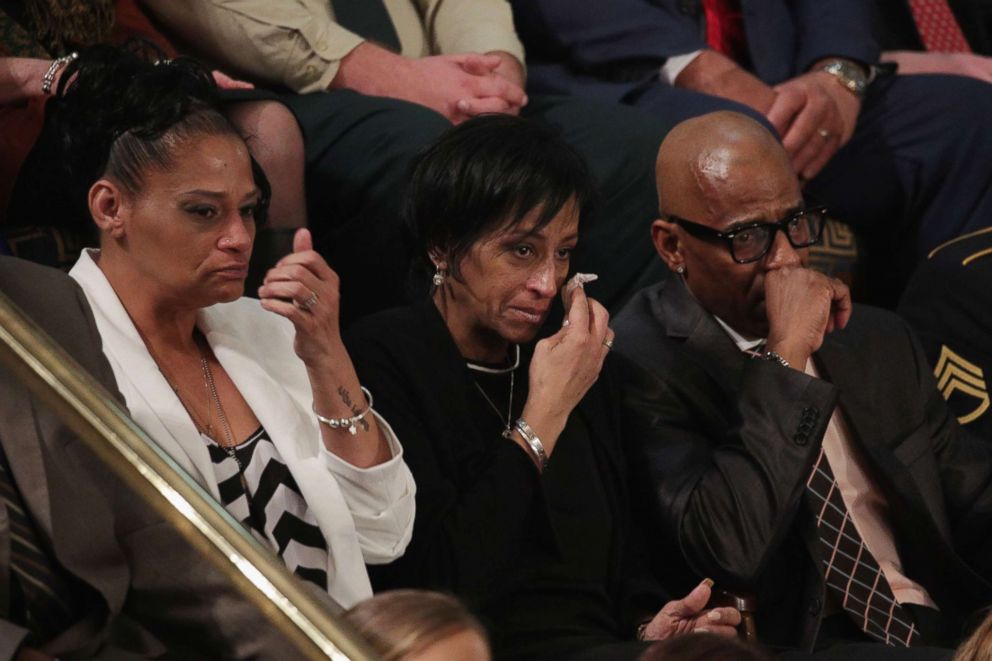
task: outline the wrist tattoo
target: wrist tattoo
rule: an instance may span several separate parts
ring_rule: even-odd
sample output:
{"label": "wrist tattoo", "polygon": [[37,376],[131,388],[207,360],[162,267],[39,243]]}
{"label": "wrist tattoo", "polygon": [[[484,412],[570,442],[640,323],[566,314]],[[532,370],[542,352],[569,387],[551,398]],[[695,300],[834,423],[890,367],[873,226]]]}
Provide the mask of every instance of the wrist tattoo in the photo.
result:
{"label": "wrist tattoo", "polygon": [[[347,389],[342,386],[337,391],[343,403],[351,410],[352,414],[356,416],[362,413],[363,409],[354,405]],[[368,432],[370,429],[369,422],[363,418],[357,422],[364,432]]]}

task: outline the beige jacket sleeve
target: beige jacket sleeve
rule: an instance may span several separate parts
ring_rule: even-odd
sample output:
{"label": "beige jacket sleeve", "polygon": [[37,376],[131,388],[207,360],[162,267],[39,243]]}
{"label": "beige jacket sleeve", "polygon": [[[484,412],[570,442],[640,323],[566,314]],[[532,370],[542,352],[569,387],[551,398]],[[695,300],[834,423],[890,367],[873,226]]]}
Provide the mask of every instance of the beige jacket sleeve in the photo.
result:
{"label": "beige jacket sleeve", "polygon": [[[219,67],[261,83],[281,85],[301,93],[325,90],[337,74],[342,59],[365,39],[336,24],[328,0],[140,0],[177,40],[188,45],[193,53]],[[400,38],[403,54],[409,57],[467,52],[507,51],[523,62],[523,48],[515,33],[510,6],[506,0],[384,0]]]}
{"label": "beige jacket sleeve", "polygon": [[325,90],[336,74],[341,59],[362,42],[362,38],[342,28],[333,21],[328,0],[140,0],[177,39],[189,47],[192,53],[231,73],[247,76],[257,82],[284,86],[301,93]]}
{"label": "beige jacket sleeve", "polygon": [[493,51],[506,51],[524,63],[524,49],[515,31],[511,9],[508,0],[413,0],[423,20],[424,29],[431,52],[435,54],[450,54],[468,52],[483,53]]}

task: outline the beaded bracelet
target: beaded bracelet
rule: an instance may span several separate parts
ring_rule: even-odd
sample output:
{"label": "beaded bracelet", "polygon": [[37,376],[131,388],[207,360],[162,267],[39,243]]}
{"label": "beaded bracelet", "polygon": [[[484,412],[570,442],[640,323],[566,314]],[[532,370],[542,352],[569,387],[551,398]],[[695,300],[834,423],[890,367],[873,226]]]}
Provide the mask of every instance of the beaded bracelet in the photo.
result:
{"label": "beaded bracelet", "polygon": [[514,425],[516,430],[529,448],[533,457],[541,472],[547,467],[548,459],[543,443],[524,419],[520,418],[515,421]]}
{"label": "beaded bracelet", "polygon": [[64,67],[78,58],[78,52],[73,52],[56,59],[52,62],[48,69],[42,78],[42,84],[41,88],[44,95],[49,95],[55,78],[56,73]]}
{"label": "beaded bracelet", "polygon": [[323,416],[316,411],[316,404],[312,405],[313,411],[319,421],[334,430],[345,429],[352,435],[357,435],[357,423],[361,422],[372,409],[373,402],[373,398],[369,390],[362,386],[359,387],[366,397],[368,405],[365,410],[352,417],[338,418],[331,418]]}

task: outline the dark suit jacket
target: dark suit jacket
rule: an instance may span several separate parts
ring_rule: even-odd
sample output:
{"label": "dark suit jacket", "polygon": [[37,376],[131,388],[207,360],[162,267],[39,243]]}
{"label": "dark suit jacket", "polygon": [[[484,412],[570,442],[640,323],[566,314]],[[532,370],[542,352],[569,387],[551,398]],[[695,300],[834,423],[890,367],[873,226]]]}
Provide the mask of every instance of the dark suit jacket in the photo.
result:
{"label": "dark suit jacket", "polygon": [[[352,326],[345,340],[362,383],[374,393],[376,408],[395,430],[404,447],[404,458],[417,481],[417,510],[412,540],[403,557],[388,565],[368,567],[375,590],[415,587],[453,591],[484,614],[499,619],[499,601],[520,588],[521,567],[516,556],[521,536],[534,529],[552,531],[550,524],[533,525],[534,517],[546,517],[541,498],[541,482],[531,460],[519,446],[506,440],[494,444],[486,425],[473,418],[469,397],[475,392],[474,380],[434,304],[429,300],[404,308],[390,310],[365,319]],[[644,569],[641,544],[631,539],[624,449],[621,442],[620,386],[608,369],[572,414],[587,422],[613,520],[613,561],[609,569],[612,579],[602,589],[614,606],[615,637],[632,639],[639,616],[651,615],[664,603],[664,595]],[[523,367],[517,378],[527,378]],[[532,614],[540,623],[541,613]]]}
{"label": "dark suit jacket", "polygon": [[[148,657],[166,654],[185,657],[296,657],[292,648],[239,594],[166,523],[123,484],[54,415],[37,403],[12,375],[0,368],[0,439],[14,475],[15,482],[51,555],[76,579],[73,586],[80,600],[79,621],[40,649],[53,656]],[[115,389],[113,374],[101,351],[99,334],[80,288],[62,272],[0,256],[0,289],[108,388]],[[10,572],[10,528],[5,508],[0,504],[0,659],[10,659],[27,632],[7,619]]]}
{"label": "dark suit jacket", "polygon": [[[700,0],[512,0],[517,29],[528,51],[528,84],[533,91],[577,95],[612,101],[623,99],[643,86],[658,82],[657,71],[667,58],[706,48],[704,16]],[[768,84],[776,84],[806,71],[815,61],[828,56],[841,56],[867,63],[877,62],[879,50],[872,33],[870,4],[860,0],[742,0],[749,53],[754,73]]]}
{"label": "dark suit jacket", "polygon": [[768,361],[749,359],[679,281],[675,279],[639,292],[612,322],[617,334],[616,350],[629,359],[632,373],[627,402],[641,431],[645,461],[653,477],[654,497],[663,534],[676,537],[692,568],[728,586],[756,591],[759,603],[759,634],[767,643],[810,648],[816,638],[825,596],[822,576],[812,556],[815,530],[801,503],[804,487],[834,408],[840,406],[867,466],[890,504],[892,531],[906,574],[924,586],[956,627],[973,611],[992,602],[992,452],[989,446],[962,431],[937,392],[926,359],[905,323],[891,313],[857,305],[847,329],[829,334],[815,357],[822,380]]}

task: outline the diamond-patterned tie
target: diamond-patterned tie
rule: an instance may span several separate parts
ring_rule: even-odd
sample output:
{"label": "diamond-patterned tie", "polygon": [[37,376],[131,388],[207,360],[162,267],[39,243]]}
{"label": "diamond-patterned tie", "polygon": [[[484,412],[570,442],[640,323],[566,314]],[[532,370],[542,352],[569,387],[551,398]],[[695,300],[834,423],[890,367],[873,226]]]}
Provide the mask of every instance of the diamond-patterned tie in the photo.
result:
{"label": "diamond-patterned tie", "polygon": [[949,5],[947,0],[909,0],[910,9],[922,42],[927,51],[936,52],[972,52],[970,47]]}
{"label": "diamond-patterned tie", "polygon": [[37,532],[16,487],[2,444],[0,444],[0,500],[6,508],[11,532],[11,572],[24,598],[26,625],[32,634],[30,641],[36,644],[47,640],[67,627],[73,620],[72,610],[67,601],[71,593],[67,582],[60,577],[48,554],[44,551]]}
{"label": "diamond-patterned tie", "polygon": [[331,5],[334,12],[336,22],[350,31],[368,40],[373,41],[397,53],[401,52],[401,45],[393,22],[382,0],[331,0]]}
{"label": "diamond-patterned tie", "polygon": [[889,584],[878,563],[860,536],[843,501],[838,485],[822,447],[820,454],[807,482],[807,501],[816,519],[824,576],[828,588],[858,627],[871,637],[890,646],[912,646],[920,643],[919,631],[910,612],[896,601]]}

